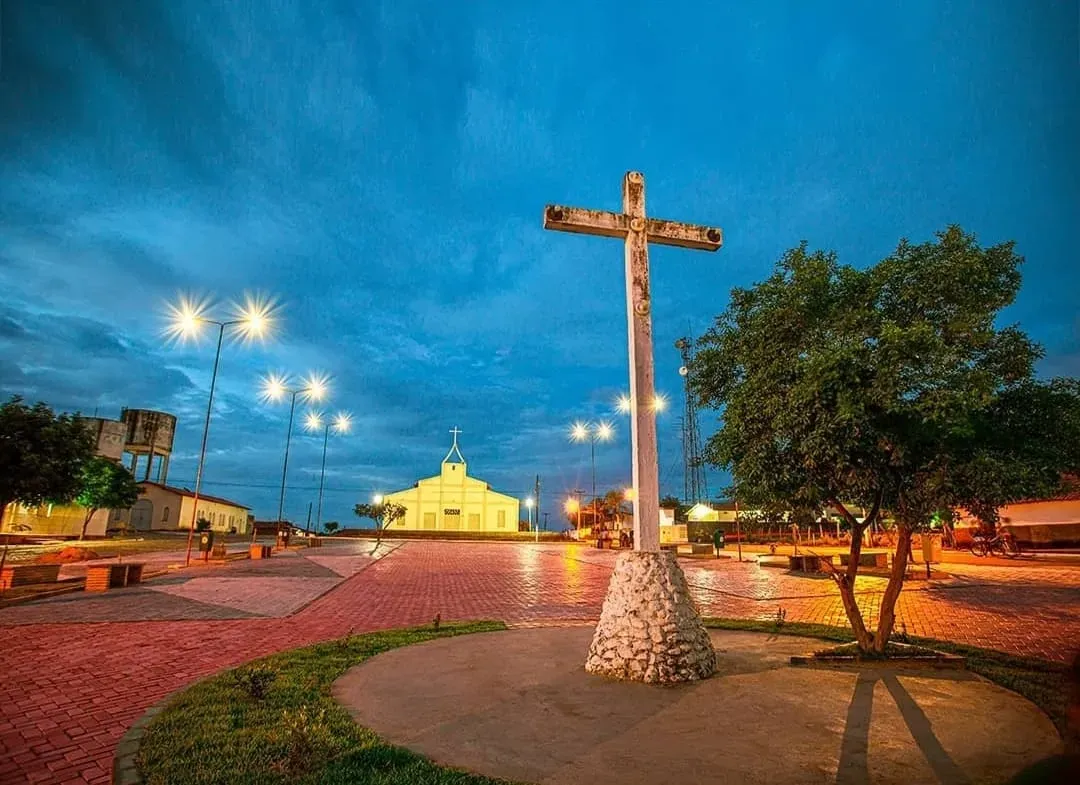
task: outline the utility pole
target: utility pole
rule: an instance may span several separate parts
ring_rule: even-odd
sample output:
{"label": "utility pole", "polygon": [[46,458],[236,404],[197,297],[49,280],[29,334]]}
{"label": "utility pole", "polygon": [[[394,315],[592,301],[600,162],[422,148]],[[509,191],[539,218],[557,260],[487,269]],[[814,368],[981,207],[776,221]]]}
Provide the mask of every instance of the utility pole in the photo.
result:
{"label": "utility pole", "polygon": [[549,513],[544,511],[543,515],[544,521],[544,531],[548,531],[548,519]]}
{"label": "utility pole", "polygon": [[581,503],[583,496],[584,490],[580,489],[571,490],[571,495],[575,497],[577,501],[577,531],[578,537],[580,537],[581,519],[582,506]]}
{"label": "utility pole", "polygon": [[679,372],[684,380],[684,412],[682,420],[682,441],[684,472],[684,500],[691,505],[708,498],[707,482],[704,470],[701,439],[697,419],[697,408],[694,401],[691,386],[694,358],[692,337],[682,337],[675,342],[675,346],[680,352],[682,363]]}
{"label": "utility pole", "polygon": [[535,517],[536,526],[539,530],[539,524],[541,508],[541,485],[540,476],[538,473],[535,478],[534,491]]}
{"label": "utility pole", "polygon": [[312,502],[309,502],[309,505],[307,515],[307,522],[305,528],[305,532],[310,535],[310,528],[312,508]]}

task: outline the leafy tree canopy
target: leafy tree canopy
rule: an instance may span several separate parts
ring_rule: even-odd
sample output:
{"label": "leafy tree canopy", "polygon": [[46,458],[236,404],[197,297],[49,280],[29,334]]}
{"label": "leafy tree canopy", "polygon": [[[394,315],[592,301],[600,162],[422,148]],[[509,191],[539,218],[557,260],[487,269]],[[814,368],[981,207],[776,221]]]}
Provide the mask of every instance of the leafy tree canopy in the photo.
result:
{"label": "leafy tree canopy", "polygon": [[731,304],[702,339],[692,378],[695,392],[704,405],[724,408],[723,427],[708,441],[707,459],[733,470],[735,495],[749,504],[767,505],[781,500],[795,507],[815,508],[847,501],[889,509],[903,527],[917,527],[939,510],[962,506],[989,520],[1003,503],[1053,492],[1066,472],[1080,468],[1080,387],[1075,379],[1035,380],[1033,370],[1042,350],[1015,326],[996,326],[996,318],[1018,293],[1021,261],[1010,242],[984,249],[958,227],[952,227],[919,246],[902,241],[894,253],[875,266],[862,270],[840,264],[834,254],[808,250],[806,243],[786,253],[771,278],[751,288],[733,290]]}
{"label": "leafy tree canopy", "polygon": [[82,486],[75,502],[87,509],[81,536],[85,536],[86,529],[95,512],[100,509],[128,509],[134,505],[140,491],[134,478],[128,470],[114,461],[96,455],[85,462],[82,469]]}
{"label": "leafy tree canopy", "polygon": [[82,483],[81,467],[93,455],[93,437],[75,416],[54,413],[44,402],[29,407],[17,396],[0,405],[0,517],[7,504],[17,501],[32,505],[47,502],[68,502],[78,494]]}

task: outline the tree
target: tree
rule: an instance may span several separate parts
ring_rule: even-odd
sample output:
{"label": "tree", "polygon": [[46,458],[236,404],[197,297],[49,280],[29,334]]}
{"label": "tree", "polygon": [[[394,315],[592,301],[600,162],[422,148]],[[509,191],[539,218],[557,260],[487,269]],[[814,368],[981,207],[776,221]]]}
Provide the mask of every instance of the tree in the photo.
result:
{"label": "tree", "polygon": [[327,521],[323,526],[324,530],[331,535],[337,531],[339,527],[339,523],[336,521]]}
{"label": "tree", "polygon": [[94,514],[100,509],[127,509],[133,506],[140,492],[133,475],[125,468],[112,460],[99,456],[94,456],[83,464],[81,489],[75,501],[86,510],[79,539],[84,539],[89,524]]}
{"label": "tree", "polygon": [[[0,531],[7,506],[16,501],[33,506],[47,502],[69,502],[79,491],[81,465],[93,455],[93,439],[89,431],[73,416],[65,414],[56,415],[44,402],[29,407],[17,396],[0,406]],[[0,558],[0,568],[6,561],[8,542],[6,537]]]}
{"label": "tree", "polygon": [[372,553],[380,546],[383,531],[405,515],[406,507],[397,503],[384,501],[377,504],[357,504],[354,509],[355,514],[360,517],[371,519],[375,524],[377,535],[376,543]]}
{"label": "tree", "polygon": [[[1064,474],[1080,468],[1080,386],[1074,379],[1036,380],[1032,369],[1042,350],[1015,326],[996,327],[995,320],[1019,290],[1021,261],[1010,242],[984,249],[957,226],[918,246],[902,241],[892,255],[866,270],[839,264],[834,254],[808,251],[806,243],[786,253],[770,278],[748,289],[734,289],[730,305],[702,339],[691,380],[700,403],[724,409],[722,428],[708,441],[707,460],[733,471],[733,493],[749,506],[782,503],[794,509],[836,508],[851,530],[849,567],[833,573],[860,649],[884,653],[911,548],[911,538],[937,511],[964,508],[991,523],[1004,503],[1054,492]],[[863,533],[888,509],[897,533],[894,560],[874,633],[868,630],[855,600],[854,591]],[[849,503],[869,508],[863,521],[856,520]]]}

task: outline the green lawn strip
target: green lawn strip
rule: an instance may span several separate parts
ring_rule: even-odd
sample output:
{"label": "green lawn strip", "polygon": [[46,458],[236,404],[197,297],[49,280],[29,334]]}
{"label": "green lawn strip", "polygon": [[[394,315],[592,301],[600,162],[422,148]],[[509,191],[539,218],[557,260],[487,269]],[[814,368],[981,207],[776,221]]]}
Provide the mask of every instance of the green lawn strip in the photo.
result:
{"label": "green lawn strip", "polygon": [[260,701],[238,685],[232,670],[199,682],[179,694],[149,726],[136,759],[147,784],[222,783],[259,785],[284,782],[323,783],[478,785],[501,781],[440,767],[413,753],[387,744],[371,731],[356,725],[346,710],[331,699],[331,683],[351,667],[379,653],[402,646],[450,636],[507,629],[501,622],[477,622],[365,634],[272,655],[237,670],[250,673],[266,668],[277,674]]}
{"label": "green lawn strip", "polygon": [[[912,636],[900,636],[894,639],[965,658],[968,670],[1021,695],[1043,710],[1052,720],[1060,733],[1064,733],[1066,707],[1068,692],[1065,666],[1036,658],[1015,656],[1001,652],[944,641]],[[854,637],[849,629],[817,624],[786,622],[778,627],[774,621],[708,618],[705,626],[719,629],[752,631],[815,638],[844,643],[852,642]]]}

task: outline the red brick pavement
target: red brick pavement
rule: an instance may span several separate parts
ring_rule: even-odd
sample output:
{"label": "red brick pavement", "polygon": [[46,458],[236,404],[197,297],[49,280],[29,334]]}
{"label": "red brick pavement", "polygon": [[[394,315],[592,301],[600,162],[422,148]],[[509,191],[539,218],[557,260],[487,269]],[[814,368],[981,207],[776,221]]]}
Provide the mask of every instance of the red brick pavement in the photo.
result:
{"label": "red brick pavement", "polygon": [[[526,625],[597,617],[614,556],[580,547],[409,542],[288,618],[6,625],[0,612],[0,783],[33,782],[107,783],[113,750],[128,726],[150,705],[195,679],[272,652],[357,632],[427,623],[440,613],[444,620],[490,618]],[[1026,581],[1010,588],[1008,573],[984,580],[980,575],[904,592],[900,602],[900,617],[910,632],[1061,659],[1080,637],[1080,596],[1076,580]],[[787,620],[844,624],[842,611],[830,582],[797,578],[776,570],[728,562],[690,562],[685,567],[696,598],[707,615],[773,618],[778,606],[787,609]],[[873,615],[882,581],[871,578],[860,583],[860,603]],[[255,574],[252,581],[273,579]]]}

